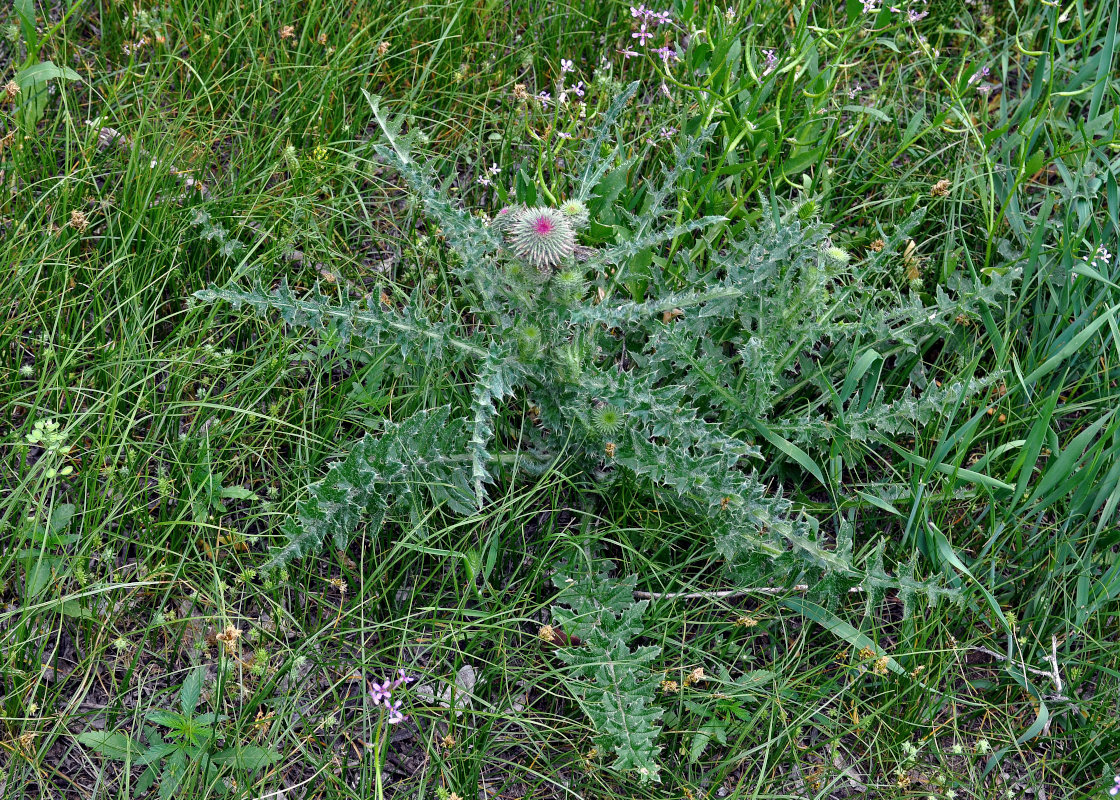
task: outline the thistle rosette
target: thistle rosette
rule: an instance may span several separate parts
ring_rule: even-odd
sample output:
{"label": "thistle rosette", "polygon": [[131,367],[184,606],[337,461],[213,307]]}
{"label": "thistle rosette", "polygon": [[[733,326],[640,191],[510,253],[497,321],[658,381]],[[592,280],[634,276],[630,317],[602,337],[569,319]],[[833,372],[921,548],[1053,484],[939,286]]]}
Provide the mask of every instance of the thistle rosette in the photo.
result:
{"label": "thistle rosette", "polygon": [[507,236],[512,249],[519,258],[543,271],[556,267],[574,253],[576,245],[576,232],[563,212],[547,207],[534,207],[518,212],[509,224]]}

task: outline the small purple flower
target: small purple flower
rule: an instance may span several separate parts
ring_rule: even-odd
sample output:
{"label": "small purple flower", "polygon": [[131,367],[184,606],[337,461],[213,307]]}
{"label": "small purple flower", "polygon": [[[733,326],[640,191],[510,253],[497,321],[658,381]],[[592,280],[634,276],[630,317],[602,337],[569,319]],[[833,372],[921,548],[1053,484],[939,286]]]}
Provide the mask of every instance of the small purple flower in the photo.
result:
{"label": "small purple flower", "polygon": [[644,5],[640,5],[636,8],[632,6],[630,8],[630,12],[633,18],[644,18],[647,16],[648,12]]}
{"label": "small purple flower", "polygon": [[569,59],[561,59],[561,74],[575,71],[574,70],[573,61]]}
{"label": "small purple flower", "polygon": [[[501,173],[501,168],[496,163],[492,162],[492,164],[488,170],[491,175],[497,175]],[[403,676],[403,669],[401,675]]]}
{"label": "small purple flower", "polygon": [[560,131],[562,132],[557,132],[557,136],[562,139],[567,140],[571,139],[572,135],[569,133]]}
{"label": "small purple flower", "polygon": [[928,16],[930,12],[926,11],[919,12],[913,9],[908,9],[908,17],[911,24],[916,23]]}
{"label": "small purple flower", "polygon": [[372,680],[370,687],[371,698],[375,704],[382,707],[388,711],[388,724],[396,724],[403,721],[407,718],[401,711],[402,701],[398,699],[394,702],[392,698],[393,691],[415,680],[413,676],[408,675],[403,669],[399,669],[397,678],[392,681],[386,680],[381,683]]}
{"label": "small purple flower", "polygon": [[1109,795],[1114,797],[1120,794],[1120,773],[1114,777],[1114,786],[1108,789]]}
{"label": "small purple flower", "polygon": [[768,75],[774,71],[778,63],[778,59],[774,50],[772,49],[764,49],[763,52],[766,62],[765,68],[762,74],[764,76]]}
{"label": "small purple flower", "polygon": [[491,180],[484,175],[478,177],[477,181],[479,185],[489,187],[487,186],[491,186]]}
{"label": "small purple flower", "polygon": [[989,67],[985,66],[971,75],[968,80],[969,85],[973,85],[986,78],[990,75],[990,71]]}
{"label": "small purple flower", "polygon": [[862,0],[862,6],[864,14],[874,14],[879,12],[880,8],[880,0]]}
{"label": "small purple flower", "polygon": [[582,98],[585,94],[584,85],[582,81],[579,81],[572,89],[572,92],[577,96]]}
{"label": "small purple flower", "polygon": [[674,127],[662,127],[660,130],[660,134],[662,139],[666,139],[670,138],[677,133],[677,129]]}
{"label": "small purple flower", "polygon": [[545,91],[541,91],[537,96],[541,103],[545,105],[549,104],[551,100],[551,96],[549,92]]}
{"label": "small purple flower", "polygon": [[849,99],[854,99],[862,91],[863,87],[862,87],[857,80],[853,85],[848,91],[848,95]]}
{"label": "small purple flower", "polygon": [[638,52],[628,49],[620,49],[615,51],[622,55],[627,59],[638,56],[639,54]]}
{"label": "small purple flower", "polygon": [[640,27],[639,31],[632,33],[632,38],[639,39],[639,46],[645,46],[646,40],[652,38],[653,34],[648,31],[645,22]]}
{"label": "small purple flower", "polygon": [[655,49],[654,52],[658,54],[666,65],[672,60],[678,60],[678,56],[675,49],[670,46],[666,46]]}
{"label": "small purple flower", "polygon": [[661,25],[670,23],[672,19],[670,13],[666,11],[657,13],[651,12],[649,16],[650,21],[655,20]]}

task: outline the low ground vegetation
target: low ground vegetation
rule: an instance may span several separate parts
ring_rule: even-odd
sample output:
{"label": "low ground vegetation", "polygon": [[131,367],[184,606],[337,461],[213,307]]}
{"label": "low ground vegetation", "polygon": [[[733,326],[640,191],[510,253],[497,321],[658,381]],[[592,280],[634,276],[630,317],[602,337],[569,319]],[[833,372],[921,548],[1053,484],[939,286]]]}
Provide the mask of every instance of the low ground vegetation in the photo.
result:
{"label": "low ground vegetation", "polygon": [[3,798],[413,797],[970,798],[1106,796],[1120,767],[1120,559],[1120,328],[1120,135],[1117,18],[1107,4],[975,1],[697,4],[274,2],[49,5],[20,0],[0,15],[0,249],[11,272],[0,293],[0,788]]}

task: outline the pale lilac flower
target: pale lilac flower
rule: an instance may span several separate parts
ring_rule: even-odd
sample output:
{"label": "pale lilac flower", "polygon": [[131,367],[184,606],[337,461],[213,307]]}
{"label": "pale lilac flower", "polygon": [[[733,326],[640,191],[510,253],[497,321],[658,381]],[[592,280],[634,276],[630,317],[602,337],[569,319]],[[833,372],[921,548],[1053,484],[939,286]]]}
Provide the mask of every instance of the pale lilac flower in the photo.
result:
{"label": "pale lilac flower", "polygon": [[486,186],[491,186],[491,180],[484,175],[478,177],[477,181],[479,185]]}
{"label": "pale lilac flower", "polygon": [[583,81],[579,81],[571,90],[576,96],[580,97],[584,97],[585,93]]}
{"label": "pale lilac flower", "polygon": [[662,139],[666,139],[670,138],[677,133],[677,129],[674,127],[662,127],[660,130],[660,134]]}
{"label": "pale lilac flower", "polygon": [[381,683],[374,681],[370,682],[370,694],[374,703],[386,709],[389,713],[388,724],[396,724],[405,720],[406,716],[401,712],[402,700],[392,701],[392,694],[394,690],[415,680],[413,676],[406,674],[404,670],[399,669],[397,678],[392,681],[386,680]]}
{"label": "pale lilac flower", "polygon": [[632,38],[639,39],[639,46],[645,46],[646,40],[652,38],[653,34],[647,31],[646,23],[643,23],[640,28],[639,31],[632,33]]}
{"label": "pale lilac flower", "polygon": [[630,8],[630,12],[633,18],[645,18],[648,12],[644,5],[640,5],[636,8],[632,6]]}
{"label": "pale lilac flower", "polygon": [[764,76],[768,75],[774,71],[778,63],[778,59],[774,50],[772,49],[765,49],[762,51],[765,56],[766,64],[765,68],[762,74]]}
{"label": "pale lilac flower", "polygon": [[391,704],[385,704],[389,714],[387,721],[388,724],[393,725],[397,724],[406,720],[407,718],[401,711],[402,701],[399,700]]}
{"label": "pale lilac flower", "polygon": [[1111,796],[1115,796],[1120,795],[1120,773],[1114,777],[1114,786],[1108,789],[1108,791]]}
{"label": "pale lilac flower", "polygon": [[985,66],[982,69],[972,74],[968,80],[969,85],[972,85],[986,78],[990,75],[990,71],[989,67]]}
{"label": "pale lilac flower", "polygon": [[862,6],[864,14],[876,14],[880,9],[880,0],[862,0]]}
{"label": "pale lilac flower", "polygon": [[569,133],[560,131],[562,132],[557,132],[557,136],[562,139],[568,140],[572,138],[572,135]]}
{"label": "pale lilac flower", "polygon": [[638,52],[628,49],[620,49],[615,51],[622,55],[627,59],[638,56],[639,54]]}
{"label": "pale lilac flower", "polygon": [[668,87],[666,83],[662,81],[660,88],[663,95],[668,99],[672,100],[672,96]]}
{"label": "pale lilac flower", "polygon": [[654,52],[658,54],[666,65],[672,60],[678,60],[679,58],[674,48],[670,46],[666,46],[655,49]]}
{"label": "pale lilac flower", "polygon": [[669,24],[672,19],[670,13],[666,11],[657,13],[650,12],[649,17],[650,21],[655,20],[660,24]]}
{"label": "pale lilac flower", "polygon": [[545,91],[541,91],[538,95],[538,99],[543,103],[541,104],[547,105],[551,100],[551,96],[549,92]]}
{"label": "pale lilac flower", "polygon": [[573,61],[569,59],[561,59],[561,74],[574,71]]}
{"label": "pale lilac flower", "polygon": [[1103,245],[1099,245],[1095,250],[1089,262],[1090,266],[1103,268],[1108,266],[1111,259],[1112,255]]}
{"label": "pale lilac flower", "polygon": [[908,9],[908,17],[911,24],[916,23],[928,16],[930,12],[926,11],[919,12],[913,9]]}
{"label": "pale lilac flower", "polygon": [[497,175],[501,173],[501,168],[496,163],[492,162],[492,164],[488,170],[491,175]]}
{"label": "pale lilac flower", "polygon": [[849,99],[854,99],[862,91],[863,87],[862,87],[857,80],[853,85],[848,91],[848,95]]}

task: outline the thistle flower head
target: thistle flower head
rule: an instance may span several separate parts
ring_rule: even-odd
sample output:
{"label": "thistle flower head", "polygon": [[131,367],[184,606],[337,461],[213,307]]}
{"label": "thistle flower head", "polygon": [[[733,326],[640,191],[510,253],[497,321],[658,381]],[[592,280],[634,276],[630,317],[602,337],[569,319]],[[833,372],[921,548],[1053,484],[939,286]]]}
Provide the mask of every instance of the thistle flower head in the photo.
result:
{"label": "thistle flower head", "polygon": [[575,232],[569,220],[558,210],[545,207],[535,207],[520,211],[510,223],[508,233],[510,244],[515,253],[523,260],[542,270],[554,267],[573,254],[576,242]]}
{"label": "thistle flower head", "polygon": [[503,234],[507,234],[513,221],[524,208],[515,205],[502,207],[490,222],[490,226],[496,229]]}
{"label": "thistle flower head", "polygon": [[542,336],[539,326],[528,322],[521,325],[517,331],[517,341],[519,353],[523,359],[528,360],[535,359],[540,353],[541,348]]}
{"label": "thistle flower head", "polygon": [[592,415],[592,423],[596,431],[602,435],[610,435],[618,432],[621,428],[623,424],[623,415],[618,409],[611,405],[604,403],[595,408]]}
{"label": "thistle flower head", "polygon": [[560,212],[566,217],[574,229],[580,230],[586,227],[589,221],[589,212],[585,204],[578,200],[573,199],[567,201],[560,206]]}
{"label": "thistle flower head", "polygon": [[568,305],[580,302],[587,290],[587,284],[585,280],[583,271],[579,266],[569,265],[555,273],[553,279],[556,293],[561,302]]}

